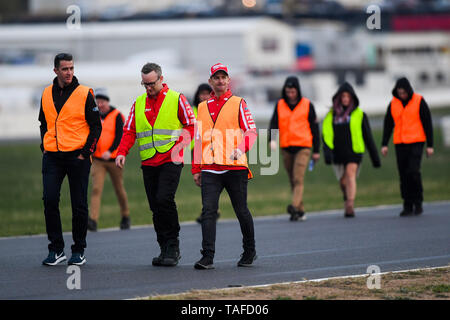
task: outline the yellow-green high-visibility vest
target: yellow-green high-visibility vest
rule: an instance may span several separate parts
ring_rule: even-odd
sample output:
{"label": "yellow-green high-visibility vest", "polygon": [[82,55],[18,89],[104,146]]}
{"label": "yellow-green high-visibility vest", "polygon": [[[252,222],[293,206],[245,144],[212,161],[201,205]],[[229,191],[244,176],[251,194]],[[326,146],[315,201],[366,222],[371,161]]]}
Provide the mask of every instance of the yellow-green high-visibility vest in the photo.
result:
{"label": "yellow-green high-visibility vest", "polygon": [[[195,118],[197,119],[198,115],[198,106],[193,106],[192,109],[194,113]],[[192,139],[190,145],[190,150],[193,150],[194,148],[195,139]]]}
{"label": "yellow-green high-visibility vest", "polygon": [[167,92],[159,111],[155,122],[152,127],[145,116],[145,107],[147,94],[143,94],[136,99],[135,108],[136,136],[138,142],[141,160],[143,161],[152,157],[157,153],[155,152],[164,153],[170,151],[182,133],[182,124],[178,118],[178,104],[180,93],[174,91],[169,89]]}
{"label": "yellow-green high-visibility vest", "polygon": [[[361,154],[365,152],[365,145],[362,132],[363,112],[358,106],[350,115],[350,131],[351,135],[352,145],[353,152]],[[322,133],[325,144],[332,150],[334,149],[334,140],[333,117],[333,113],[331,109],[326,116],[323,121],[322,129]]]}

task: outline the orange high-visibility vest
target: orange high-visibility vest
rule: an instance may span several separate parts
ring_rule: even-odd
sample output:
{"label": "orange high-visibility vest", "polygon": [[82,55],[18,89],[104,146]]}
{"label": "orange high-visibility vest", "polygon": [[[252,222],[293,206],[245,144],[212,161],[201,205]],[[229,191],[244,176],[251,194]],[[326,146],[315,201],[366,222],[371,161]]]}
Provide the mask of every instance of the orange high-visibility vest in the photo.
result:
{"label": "orange high-visibility vest", "polygon": [[[117,116],[120,115],[123,121],[124,117],[118,109],[114,109],[114,110],[107,114],[105,118],[101,120],[102,122],[102,130],[101,135],[98,141],[95,153],[94,152],[94,157],[101,158],[103,153],[109,150],[113,143],[115,138],[115,133]],[[116,158],[118,151],[117,147],[111,154],[112,159]]]}
{"label": "orange high-visibility vest", "polygon": [[393,140],[394,144],[400,144],[404,143],[407,144],[426,141],[426,137],[420,117],[420,104],[422,97],[421,95],[414,93],[411,99],[405,107],[403,107],[402,102],[398,98],[394,97],[391,102],[391,114],[395,123]]}
{"label": "orange high-visibility vest", "polygon": [[221,109],[214,123],[208,109],[206,101],[201,102],[198,107],[198,116],[197,121],[198,129],[202,142],[202,156],[201,165],[217,164],[219,165],[247,167],[249,174],[249,178],[253,177],[248,167],[246,153],[237,160],[230,159],[233,150],[237,149],[243,138],[243,132],[239,124],[239,111],[242,98],[235,96],[231,96]]}
{"label": "orange high-visibility vest", "polygon": [[303,97],[299,102],[295,108],[291,110],[283,98],[279,100],[277,106],[280,140],[280,146],[284,148],[292,146],[312,147],[313,137],[308,119],[310,107],[310,101],[306,98]]}
{"label": "orange high-visibility vest", "polygon": [[53,152],[60,151],[66,152],[78,150],[83,148],[85,144],[90,131],[89,126],[85,119],[85,106],[87,97],[90,91],[93,95],[93,90],[88,87],[80,85],[74,90],[63,106],[58,114],[55,107],[52,95],[52,84],[44,89],[42,100],[42,106],[47,124],[47,131],[44,136],[43,142],[44,150]]}

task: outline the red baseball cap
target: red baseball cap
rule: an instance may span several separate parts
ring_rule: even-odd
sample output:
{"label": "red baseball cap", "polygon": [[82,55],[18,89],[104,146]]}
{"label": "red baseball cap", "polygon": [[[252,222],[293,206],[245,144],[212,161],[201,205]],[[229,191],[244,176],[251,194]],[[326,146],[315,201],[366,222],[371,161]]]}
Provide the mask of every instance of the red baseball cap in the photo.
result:
{"label": "red baseball cap", "polygon": [[224,64],[220,63],[217,63],[213,65],[210,70],[210,77],[211,77],[216,73],[219,71],[223,71],[224,72],[228,75],[228,69]]}

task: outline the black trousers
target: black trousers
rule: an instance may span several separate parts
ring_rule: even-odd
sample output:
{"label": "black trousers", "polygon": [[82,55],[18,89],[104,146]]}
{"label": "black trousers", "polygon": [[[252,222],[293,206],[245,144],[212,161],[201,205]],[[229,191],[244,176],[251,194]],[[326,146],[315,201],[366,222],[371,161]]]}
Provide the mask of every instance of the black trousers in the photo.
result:
{"label": "black trousers", "polygon": [[423,191],[420,167],[421,167],[421,162],[423,151],[424,143],[414,143],[410,144],[395,144],[398,172],[399,170],[401,195],[405,205],[410,206],[416,203],[421,203],[423,200]]}
{"label": "black trousers", "polygon": [[202,211],[202,243],[203,255],[209,256],[213,258],[215,253],[216,227],[216,219],[220,195],[224,188],[229,195],[232,203],[233,208],[238,219],[243,237],[243,247],[245,251],[255,251],[255,246],[254,225],[252,216],[247,206],[247,190],[248,178],[246,170],[231,170],[222,174],[216,174],[202,171],[201,175]]}
{"label": "black trousers", "polygon": [[71,247],[71,251],[83,254],[86,247],[86,242],[88,215],[88,206],[87,195],[89,179],[89,175],[91,164],[90,159],[81,160],[74,157],[68,158],[64,158],[48,153],[44,153],[42,163],[43,187],[44,212],[47,232],[50,243],[47,248],[51,251],[59,252],[64,249],[64,243],[61,223],[59,206],[61,185],[67,174],[69,184],[72,210],[72,235],[74,243]]}
{"label": "black trousers", "polygon": [[156,167],[148,166],[142,166],[143,175],[145,188],[150,208],[153,214],[153,220],[155,231],[157,235],[157,240],[160,246],[163,246],[170,241],[178,240],[180,228],[178,214],[175,199],[175,194],[177,190],[183,165],[169,162]]}

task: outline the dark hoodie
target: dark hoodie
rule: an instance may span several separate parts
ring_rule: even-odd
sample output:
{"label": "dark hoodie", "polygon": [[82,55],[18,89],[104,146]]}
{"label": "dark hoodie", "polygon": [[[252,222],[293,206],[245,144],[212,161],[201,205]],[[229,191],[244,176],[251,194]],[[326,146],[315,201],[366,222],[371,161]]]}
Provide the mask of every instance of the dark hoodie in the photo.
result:
{"label": "dark hoodie", "polygon": [[[420,117],[425,133],[427,142],[427,146],[431,148],[433,147],[433,129],[430,109],[424,99],[422,98],[420,103],[420,107],[419,111]],[[403,77],[403,78],[398,79],[392,91],[392,95],[397,98],[401,101],[404,107],[408,104],[412,97],[414,92],[412,87],[410,83],[407,78]],[[384,126],[382,142],[382,146],[387,146],[389,142],[391,135],[395,125],[391,112],[391,104],[390,102],[384,119]],[[400,99],[397,93],[398,88],[404,89],[408,94],[408,99],[404,101]]]}
{"label": "dark hoodie", "polygon": [[[295,108],[301,100],[302,96],[300,85],[297,77],[293,76],[289,76],[285,81],[284,85],[282,89],[282,97],[292,111]],[[320,140],[319,129],[315,110],[314,106],[312,102],[310,102],[310,108],[308,118],[313,138],[313,153],[319,153],[320,147]],[[279,129],[278,114],[277,107],[278,101],[275,106],[273,114],[269,124],[268,141],[270,142],[272,138],[270,130],[275,129]],[[286,96],[285,91],[285,87],[293,87],[297,89],[298,93],[298,98],[294,104],[290,104]],[[283,149],[291,153],[295,153],[306,147],[289,147]]]}
{"label": "dark hoodie", "polygon": [[[346,164],[352,162],[357,163],[361,163],[363,155],[353,152],[350,128],[350,116],[347,120],[341,123],[336,123],[333,121],[334,139],[334,150],[329,149],[327,145],[324,142],[323,146],[325,161],[328,164],[334,163],[337,164]],[[379,158],[377,149],[373,139],[368,118],[364,112],[363,117],[362,130],[364,142],[372,161],[373,167],[380,167],[381,163]],[[340,99],[343,92],[348,92],[352,97],[354,110],[359,106],[359,100],[353,88],[349,83],[345,82],[334,95],[332,99],[334,104],[337,99]],[[335,113],[333,110],[333,120],[335,119]]]}
{"label": "dark hoodie", "polygon": [[[69,152],[52,152],[57,156],[65,158],[77,157],[78,155],[82,154],[84,158],[88,158],[95,150],[96,145],[101,133],[102,127],[99,112],[93,95],[89,92],[85,106],[85,119],[89,126],[90,131],[85,144],[82,149]],[[55,107],[58,114],[65,103],[73,92],[79,85],[78,79],[74,76],[71,84],[63,88],[60,88],[56,77],[53,82],[52,94]],[[41,101],[40,111],[39,115],[41,139],[41,150],[44,151],[43,144],[43,140],[44,136],[47,131],[47,124],[43,110]]]}

